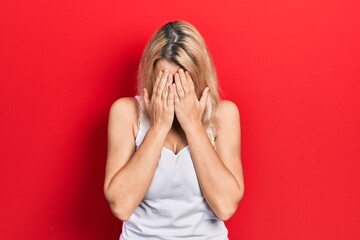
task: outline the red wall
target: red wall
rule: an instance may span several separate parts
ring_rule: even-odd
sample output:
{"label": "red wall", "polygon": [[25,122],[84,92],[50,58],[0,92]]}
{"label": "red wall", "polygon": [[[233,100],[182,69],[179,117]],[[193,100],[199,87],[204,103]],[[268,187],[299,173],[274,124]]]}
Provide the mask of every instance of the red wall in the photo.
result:
{"label": "red wall", "polygon": [[298,239],[317,240],[360,239],[360,186],[360,93],[360,9],[357,1],[301,0],[289,1],[267,0],[237,1],[149,1],[145,3],[133,1],[67,1],[11,0],[0,3],[0,90],[1,206],[0,239],[117,239],[121,231],[121,223],[111,213],[103,194],[103,185],[107,146],[107,124],[109,107],[117,98],[135,95],[135,76],[142,50],[153,32],[168,21],[183,19],[193,23],[203,35],[213,56],[225,98],[232,100],[238,105],[241,115],[242,139],[242,158],[246,188],[244,197],[232,219],[226,222],[230,233],[230,239],[253,240],[275,239],[280,240]]}

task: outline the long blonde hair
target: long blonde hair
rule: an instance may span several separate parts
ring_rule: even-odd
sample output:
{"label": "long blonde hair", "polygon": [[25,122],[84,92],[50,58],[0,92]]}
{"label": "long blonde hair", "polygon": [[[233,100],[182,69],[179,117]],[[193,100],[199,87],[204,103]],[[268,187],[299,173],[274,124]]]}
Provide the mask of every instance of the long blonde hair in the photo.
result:
{"label": "long blonde hair", "polygon": [[[209,88],[209,93],[205,110],[202,118],[203,126],[207,129],[210,140],[214,144],[214,137],[209,130],[212,126],[212,119],[218,102],[220,98],[217,76],[213,61],[203,38],[199,32],[194,26],[187,22],[182,20],[177,20],[172,22],[168,22],[155,32],[148,42],[143,52],[139,66],[137,76],[138,83],[137,86],[138,95],[143,97],[143,88],[147,88],[150,95],[152,94],[153,82],[157,74],[154,70],[157,61],[161,59],[165,59],[170,62],[175,64],[189,72],[194,82],[196,94],[199,99],[203,90],[208,86]],[[149,120],[149,116],[144,105],[144,101],[140,101],[140,116]]]}

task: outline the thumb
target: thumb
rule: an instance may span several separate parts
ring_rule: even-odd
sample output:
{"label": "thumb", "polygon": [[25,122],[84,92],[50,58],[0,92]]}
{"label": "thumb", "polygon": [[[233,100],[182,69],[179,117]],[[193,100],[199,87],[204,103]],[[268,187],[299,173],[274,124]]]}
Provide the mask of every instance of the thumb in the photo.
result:
{"label": "thumb", "polygon": [[208,96],[209,91],[209,87],[207,87],[203,90],[202,95],[200,99],[200,104],[203,106],[205,106]]}
{"label": "thumb", "polygon": [[144,100],[146,107],[147,110],[150,103],[149,95],[147,89],[145,88],[143,88],[144,98]]}

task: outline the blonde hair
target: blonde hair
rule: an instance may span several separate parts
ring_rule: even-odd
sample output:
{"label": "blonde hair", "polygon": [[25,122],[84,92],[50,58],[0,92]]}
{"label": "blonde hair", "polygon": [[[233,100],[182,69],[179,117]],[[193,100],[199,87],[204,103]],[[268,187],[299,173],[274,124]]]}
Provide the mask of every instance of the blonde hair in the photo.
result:
{"label": "blonde hair", "polygon": [[[208,86],[209,92],[205,110],[202,119],[203,125],[207,130],[210,140],[214,145],[214,136],[209,128],[212,128],[212,119],[218,102],[220,98],[217,76],[213,61],[203,38],[196,28],[188,22],[182,20],[178,20],[173,22],[168,22],[155,32],[148,42],[143,52],[139,66],[137,76],[138,81],[137,88],[138,94],[143,98],[143,88],[147,88],[151,97],[153,84],[157,74],[154,70],[157,60],[164,59],[175,64],[189,72],[194,82],[196,93],[199,100],[203,90]],[[150,119],[146,110],[144,101],[140,101],[140,118]]]}

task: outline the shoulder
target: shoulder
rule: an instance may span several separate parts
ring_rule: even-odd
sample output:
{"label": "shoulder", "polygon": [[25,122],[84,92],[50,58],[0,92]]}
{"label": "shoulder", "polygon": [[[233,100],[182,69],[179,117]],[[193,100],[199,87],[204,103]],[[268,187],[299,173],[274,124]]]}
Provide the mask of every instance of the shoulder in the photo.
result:
{"label": "shoulder", "polygon": [[236,125],[240,123],[240,114],[239,110],[237,106],[233,101],[227,100],[222,99],[217,103],[213,121],[216,132],[220,132],[220,131],[223,126]]}
{"label": "shoulder", "polygon": [[215,119],[218,121],[223,121],[229,119],[239,119],[240,117],[240,113],[236,104],[233,102],[229,100],[219,100],[219,101],[216,106],[215,115]]}
{"label": "shoulder", "polygon": [[237,106],[233,101],[221,99],[217,104],[216,111],[217,112],[221,114],[223,113],[238,114],[239,114],[239,111]]}
{"label": "shoulder", "polygon": [[136,101],[138,101],[133,97],[123,97],[118,99],[113,102],[110,108],[110,112],[114,112],[115,113],[125,111],[136,112],[137,105]]}
{"label": "shoulder", "polygon": [[137,100],[133,97],[123,97],[116,100],[111,104],[109,112],[109,121],[116,122],[121,124],[125,124],[132,127],[134,129],[135,126],[137,126],[138,112]]}

